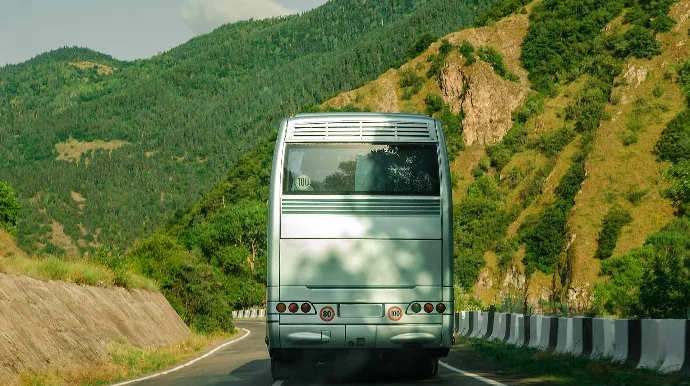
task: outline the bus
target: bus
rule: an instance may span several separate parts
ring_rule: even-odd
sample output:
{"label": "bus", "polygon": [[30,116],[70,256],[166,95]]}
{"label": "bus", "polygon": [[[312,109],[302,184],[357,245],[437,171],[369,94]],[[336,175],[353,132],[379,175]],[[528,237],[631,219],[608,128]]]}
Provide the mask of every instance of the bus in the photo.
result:
{"label": "bus", "polygon": [[367,359],[366,363],[382,363],[413,370],[415,376],[433,377],[438,370],[438,360],[447,355],[453,343],[453,245],[451,184],[447,152],[440,122],[424,115],[371,113],[318,113],[297,115],[282,121],[275,147],[269,197],[266,340],[271,361],[271,373],[275,380],[292,377],[300,363],[333,364],[349,356]]}

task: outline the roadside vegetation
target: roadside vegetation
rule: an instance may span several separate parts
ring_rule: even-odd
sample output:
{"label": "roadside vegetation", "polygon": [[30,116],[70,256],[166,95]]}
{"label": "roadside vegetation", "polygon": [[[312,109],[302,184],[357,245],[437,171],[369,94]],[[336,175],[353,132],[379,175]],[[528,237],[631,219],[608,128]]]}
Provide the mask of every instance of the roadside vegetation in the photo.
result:
{"label": "roadside vegetation", "polygon": [[52,367],[45,371],[41,372],[26,370],[19,375],[19,386],[45,386],[58,385],[85,386],[106,385],[131,379],[165,369],[200,355],[204,350],[229,338],[232,334],[224,333],[205,335],[191,332],[189,336],[182,341],[168,346],[155,349],[141,349],[122,342],[113,342],[108,345],[108,357],[91,365],[77,366],[70,368],[56,368]]}
{"label": "roadside vegetation", "polygon": [[44,281],[59,280],[80,285],[101,286],[116,286],[131,289],[146,289],[152,291],[159,291],[158,284],[153,280],[128,270],[113,270],[88,260],[82,259],[68,259],[52,256],[29,257],[11,256],[0,256],[0,272],[15,275],[21,275]]}
{"label": "roadside vegetation", "polygon": [[[592,314],[610,314],[625,317],[676,318],[684,319],[690,317],[690,235],[690,158],[690,151],[685,148],[690,137],[690,60],[678,67],[675,75],[677,82],[686,95],[688,106],[666,125],[654,149],[660,161],[671,161],[671,166],[662,173],[671,186],[662,193],[675,204],[677,218],[665,226],[658,232],[649,236],[643,247],[623,255],[610,257],[602,263],[601,274],[611,279],[597,285]],[[628,220],[622,213],[613,223]],[[605,225],[604,229],[613,234],[613,227]]]}
{"label": "roadside vegetation", "polygon": [[633,369],[606,359],[600,360],[566,355],[557,355],[534,349],[513,346],[496,341],[488,341],[474,338],[460,337],[446,360],[449,364],[459,363],[464,371],[485,373],[514,380],[525,380],[529,379],[529,383],[536,383],[550,385],[609,385],[613,386],[652,385],[690,385],[690,378],[680,373],[665,375],[646,370]]}

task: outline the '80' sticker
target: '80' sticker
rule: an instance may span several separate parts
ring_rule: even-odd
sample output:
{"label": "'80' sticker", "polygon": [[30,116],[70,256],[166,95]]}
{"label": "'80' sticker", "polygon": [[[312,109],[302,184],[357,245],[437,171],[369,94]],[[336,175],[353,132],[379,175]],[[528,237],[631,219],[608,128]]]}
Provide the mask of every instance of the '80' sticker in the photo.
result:
{"label": "'80' sticker", "polygon": [[335,313],[333,308],[329,306],[322,307],[319,313],[321,319],[325,322],[329,322],[333,320],[335,316]]}

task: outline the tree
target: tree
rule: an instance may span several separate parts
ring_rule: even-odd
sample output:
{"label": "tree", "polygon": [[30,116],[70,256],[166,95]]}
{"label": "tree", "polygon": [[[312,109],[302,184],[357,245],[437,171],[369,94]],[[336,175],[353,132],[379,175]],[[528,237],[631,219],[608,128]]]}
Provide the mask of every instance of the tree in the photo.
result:
{"label": "tree", "polygon": [[12,234],[16,234],[16,228],[17,222],[21,214],[21,207],[17,199],[14,189],[6,183],[0,182],[0,226],[10,233]]}

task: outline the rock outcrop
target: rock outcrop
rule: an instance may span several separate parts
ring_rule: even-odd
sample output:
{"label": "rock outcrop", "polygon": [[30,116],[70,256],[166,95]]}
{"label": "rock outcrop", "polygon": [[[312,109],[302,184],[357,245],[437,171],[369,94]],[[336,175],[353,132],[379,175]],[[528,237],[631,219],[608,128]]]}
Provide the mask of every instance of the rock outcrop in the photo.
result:
{"label": "rock outcrop", "polygon": [[463,136],[466,146],[478,142],[483,145],[490,145],[500,142],[505,135],[512,126],[512,112],[524,102],[526,96],[527,88],[519,82],[514,82],[504,79],[495,73],[489,64],[479,60],[471,66],[463,66],[464,59],[458,59],[451,57],[441,75],[440,85],[444,98],[455,114],[462,112],[464,116],[463,125]]}

